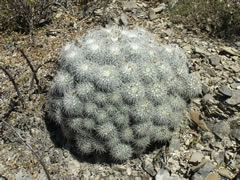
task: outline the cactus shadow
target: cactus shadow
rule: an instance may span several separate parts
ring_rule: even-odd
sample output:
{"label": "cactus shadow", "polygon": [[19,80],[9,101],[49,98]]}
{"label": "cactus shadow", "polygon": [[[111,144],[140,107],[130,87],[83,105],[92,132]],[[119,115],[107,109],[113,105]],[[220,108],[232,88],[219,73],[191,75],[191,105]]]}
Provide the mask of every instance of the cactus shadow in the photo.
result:
{"label": "cactus shadow", "polygon": [[[97,153],[89,155],[82,154],[77,151],[77,150],[78,149],[73,146],[74,142],[70,142],[64,137],[60,126],[52,121],[48,118],[47,112],[45,112],[43,119],[44,119],[46,127],[50,135],[50,138],[56,148],[66,149],[71,153],[72,157],[80,162],[86,162],[92,164],[110,164],[108,165],[115,164],[122,164],[125,162],[115,160],[107,153],[103,153],[99,154]],[[150,154],[157,149],[161,149],[167,143],[154,143],[147,148],[145,152],[141,152],[140,151],[138,155],[133,155],[133,157],[129,160],[133,161],[132,160],[136,159],[145,154]]]}
{"label": "cactus shadow", "polygon": [[92,164],[121,164],[122,162],[117,161],[109,156],[108,153],[103,153],[99,154],[95,153],[96,154],[87,155],[79,153],[75,147],[73,146],[74,142],[70,142],[64,137],[60,126],[55,123],[48,118],[47,112],[46,111],[43,117],[46,127],[50,135],[50,138],[56,148],[66,149],[70,152],[74,159],[78,160],[80,162],[86,162]]}

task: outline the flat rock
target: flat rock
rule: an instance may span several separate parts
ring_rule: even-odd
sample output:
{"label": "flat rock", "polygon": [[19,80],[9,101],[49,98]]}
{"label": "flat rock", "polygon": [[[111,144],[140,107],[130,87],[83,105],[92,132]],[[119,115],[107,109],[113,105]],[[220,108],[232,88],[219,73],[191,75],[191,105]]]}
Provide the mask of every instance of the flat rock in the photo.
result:
{"label": "flat rock", "polygon": [[123,25],[127,26],[129,23],[128,24],[128,19],[127,15],[126,15],[123,13],[122,12],[120,19]]}
{"label": "flat rock", "polygon": [[220,176],[216,173],[211,173],[203,180],[221,180]]}
{"label": "flat rock", "polygon": [[114,165],[112,168],[117,171],[122,171],[120,172],[125,171],[126,171],[126,167],[122,165]]}
{"label": "flat rock", "polygon": [[218,89],[220,93],[221,93],[226,96],[230,97],[234,94],[232,94],[232,90],[228,87],[225,85],[222,86]]}
{"label": "flat rock", "polygon": [[222,169],[219,169],[218,173],[222,176],[229,179],[233,179],[233,175],[232,174],[229,170],[225,168],[220,168]]}
{"label": "flat rock", "polygon": [[231,136],[235,138],[240,142],[240,129],[235,128],[231,130]]}
{"label": "flat rock", "polygon": [[135,1],[133,0],[129,1],[124,1],[122,4],[124,12],[125,11],[132,11],[134,9],[138,8],[138,7]]}
{"label": "flat rock", "polygon": [[240,90],[240,83],[234,83],[232,85],[231,83],[231,87],[234,89],[236,89]]}
{"label": "flat rock", "polygon": [[218,66],[220,64],[221,58],[218,56],[214,55],[209,57],[211,65],[216,66]]}
{"label": "flat rock", "polygon": [[221,122],[216,123],[213,128],[212,130],[214,134],[218,136],[218,137],[222,139],[223,137],[227,137],[230,133],[230,129],[231,131],[229,123],[225,121],[221,121]]}
{"label": "flat rock", "polygon": [[204,83],[202,83],[202,91],[203,95],[207,95],[205,94],[209,93],[210,90],[208,86]]}
{"label": "flat rock", "polygon": [[206,163],[201,169],[199,169],[198,173],[204,175],[208,174],[209,173],[214,169],[214,165],[210,162]]}
{"label": "flat rock", "polygon": [[220,50],[219,54],[226,55],[227,54],[233,56],[240,56],[240,52],[236,49],[232,47],[231,47],[223,46],[225,47],[221,47]]}
{"label": "flat rock", "polygon": [[191,156],[190,160],[188,161],[191,163],[200,163],[204,157],[204,155],[200,152],[194,152]]}
{"label": "flat rock", "polygon": [[211,147],[212,146],[216,148],[221,150],[224,149],[223,146],[222,142],[216,141],[213,143],[211,143]]}
{"label": "flat rock", "polygon": [[204,166],[197,171],[191,178],[191,180],[204,180],[214,168],[214,165],[212,163],[208,162],[204,165]]}
{"label": "flat rock", "polygon": [[172,177],[170,175],[168,171],[164,169],[160,169],[160,170],[155,177],[155,180],[181,180],[181,178],[176,176]]}
{"label": "flat rock", "polygon": [[214,159],[219,165],[223,163],[224,162],[224,158],[225,152],[224,151],[220,151],[220,152],[215,153],[213,159],[214,157]]}
{"label": "flat rock", "polygon": [[227,103],[231,105],[236,105],[240,104],[240,90],[239,89],[237,90],[233,90],[232,93],[232,97],[226,100]]}
{"label": "flat rock", "polygon": [[206,54],[206,56],[210,56],[211,54],[202,48],[198,47],[195,47],[194,51],[195,49],[195,53],[198,53],[205,56]]}
{"label": "flat rock", "polygon": [[236,120],[234,120],[230,122],[231,132],[231,137],[236,138],[240,143],[240,119]]}
{"label": "flat rock", "polygon": [[236,65],[232,65],[231,68],[235,73],[240,73],[240,67]]}
{"label": "flat rock", "polygon": [[155,180],[163,180],[171,178],[170,177],[170,175],[168,171],[164,169],[160,169],[160,170],[155,177]]}

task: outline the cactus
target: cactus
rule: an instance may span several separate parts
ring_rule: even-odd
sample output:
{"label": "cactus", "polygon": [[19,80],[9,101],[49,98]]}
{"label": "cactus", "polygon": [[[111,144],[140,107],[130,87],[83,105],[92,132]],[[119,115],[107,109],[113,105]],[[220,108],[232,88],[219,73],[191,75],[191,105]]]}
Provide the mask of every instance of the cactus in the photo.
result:
{"label": "cactus", "polygon": [[60,59],[60,69],[55,78],[55,82],[49,92],[49,118],[53,121],[60,125],[64,134],[72,142],[76,142],[75,146],[79,152],[84,154],[99,153],[109,153],[111,157],[117,160],[122,161],[129,159],[135,154],[143,152],[151,143],[158,142],[168,141],[171,137],[172,132],[177,128],[184,117],[182,112],[186,107],[187,101],[201,93],[201,85],[199,77],[193,73],[188,72],[187,64],[187,59],[183,51],[176,45],[160,45],[150,33],[141,28],[137,28],[130,30],[114,26],[91,31],[87,34],[73,43],[69,43],[62,49]]}

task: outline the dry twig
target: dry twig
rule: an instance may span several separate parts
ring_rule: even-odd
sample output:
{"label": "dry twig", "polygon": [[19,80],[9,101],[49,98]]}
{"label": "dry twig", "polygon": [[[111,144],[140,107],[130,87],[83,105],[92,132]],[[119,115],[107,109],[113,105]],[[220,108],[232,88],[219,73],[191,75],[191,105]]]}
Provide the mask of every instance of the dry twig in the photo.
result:
{"label": "dry twig", "polygon": [[20,99],[23,109],[24,107],[24,101],[21,95],[17,85],[15,82],[14,77],[13,79],[12,75],[6,70],[7,69],[2,66],[0,66],[0,68],[8,77],[12,83],[17,93],[19,99]]}
{"label": "dry twig", "polygon": [[0,118],[0,122],[4,122],[2,123],[4,124],[12,129],[19,138],[28,148],[33,154],[37,159],[42,166],[46,174],[48,180],[52,180],[51,179],[50,175],[45,165],[38,155],[28,143],[26,143],[26,142],[23,138],[12,125],[7,122],[3,119]]}
{"label": "dry twig", "polygon": [[38,88],[39,93],[43,92],[42,91],[42,89],[39,83],[39,81],[37,77],[37,72],[32,65],[29,59],[26,55],[22,49],[18,48],[18,49],[21,53],[24,58],[29,66],[33,74],[33,78],[35,81]]}
{"label": "dry twig", "polygon": [[49,63],[52,63],[57,64],[57,60],[55,59],[51,59],[47,61],[46,61],[42,64],[39,65],[36,69],[36,73],[37,73],[39,69],[43,66],[44,66]]}

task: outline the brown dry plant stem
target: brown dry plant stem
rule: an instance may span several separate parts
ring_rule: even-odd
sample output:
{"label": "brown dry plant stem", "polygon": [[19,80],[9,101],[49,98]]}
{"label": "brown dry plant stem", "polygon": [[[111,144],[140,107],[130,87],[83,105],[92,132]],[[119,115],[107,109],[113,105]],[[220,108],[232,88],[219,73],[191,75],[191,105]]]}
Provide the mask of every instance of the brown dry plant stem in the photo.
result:
{"label": "brown dry plant stem", "polygon": [[48,180],[52,180],[51,179],[50,175],[45,165],[41,159],[38,155],[28,143],[26,143],[26,142],[23,138],[12,125],[7,122],[3,119],[0,118],[0,122],[4,122],[2,123],[4,124],[12,129],[13,133],[14,131],[15,133],[18,137],[27,147],[33,154],[37,159],[42,166],[46,174]]}
{"label": "brown dry plant stem", "polygon": [[29,66],[33,74],[33,78],[35,81],[38,88],[38,93],[41,93],[42,91],[42,89],[39,83],[39,81],[37,75],[37,71],[36,71],[31,63],[31,62],[22,49],[18,48],[18,49],[21,53],[24,58]]}
{"label": "brown dry plant stem", "polygon": [[18,97],[21,102],[22,106],[23,109],[24,107],[24,101],[21,95],[17,85],[15,82],[14,78],[13,77],[7,70],[5,70],[7,69],[2,66],[0,66],[0,68],[8,77],[12,83],[17,93]]}
{"label": "brown dry plant stem", "polygon": [[52,63],[57,64],[57,60],[55,59],[51,59],[47,61],[46,60],[43,64],[39,65],[36,69],[36,71],[37,73],[39,69],[49,63]]}

